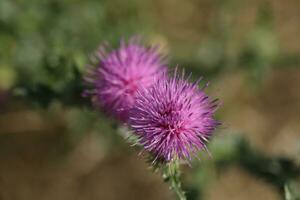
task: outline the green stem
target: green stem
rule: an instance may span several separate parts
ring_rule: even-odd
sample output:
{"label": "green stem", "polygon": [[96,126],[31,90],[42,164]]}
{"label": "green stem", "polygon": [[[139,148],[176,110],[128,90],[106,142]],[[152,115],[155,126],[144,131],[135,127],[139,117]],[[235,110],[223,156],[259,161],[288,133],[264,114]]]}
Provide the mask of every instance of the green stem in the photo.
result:
{"label": "green stem", "polygon": [[170,186],[170,189],[174,191],[176,194],[179,200],[186,200],[185,192],[183,190],[181,184],[180,178],[181,172],[180,174],[179,163],[176,161],[172,161],[174,162],[168,163],[164,166],[163,167],[163,176],[166,182],[169,182]]}

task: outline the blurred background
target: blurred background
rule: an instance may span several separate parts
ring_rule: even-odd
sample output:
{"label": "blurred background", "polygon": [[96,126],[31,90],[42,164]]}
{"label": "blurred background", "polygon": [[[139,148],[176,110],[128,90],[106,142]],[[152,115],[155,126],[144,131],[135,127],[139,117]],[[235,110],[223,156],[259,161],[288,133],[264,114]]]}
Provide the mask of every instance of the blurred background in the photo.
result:
{"label": "blurred background", "polygon": [[300,87],[300,0],[189,0],[183,1],[165,0],[0,0],[0,200],[82,200],[164,200],[175,199],[174,195],[163,181],[160,174],[154,174],[143,157],[138,156],[139,149],[131,148],[121,135],[121,130],[114,121],[103,114],[92,110],[87,99],[80,97],[83,87],[81,78],[90,56],[103,40],[117,45],[120,38],[138,34],[143,36],[149,44],[161,44],[164,52],[169,54],[172,67],[178,63],[197,78],[203,75],[210,84],[206,92],[223,100],[223,105],[216,117],[225,123],[216,133],[209,146],[213,158],[204,153],[200,155],[201,161],[195,160],[191,167],[183,167],[183,185],[189,199],[218,200],[277,200],[281,199],[292,200],[300,199]]}

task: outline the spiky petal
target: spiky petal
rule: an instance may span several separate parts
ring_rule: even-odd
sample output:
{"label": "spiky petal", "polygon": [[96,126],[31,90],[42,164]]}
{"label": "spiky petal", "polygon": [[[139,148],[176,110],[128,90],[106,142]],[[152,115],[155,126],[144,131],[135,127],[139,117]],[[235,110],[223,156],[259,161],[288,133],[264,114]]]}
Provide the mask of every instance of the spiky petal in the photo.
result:
{"label": "spiky petal", "polygon": [[127,122],[129,109],[134,106],[136,93],[140,87],[147,88],[153,85],[154,81],[163,75],[166,70],[164,59],[158,52],[158,47],[144,47],[138,38],[135,37],[130,39],[128,43],[126,43],[122,40],[118,49],[109,51],[110,48],[105,45],[102,45],[97,52],[98,61],[95,66],[90,66],[90,70],[85,79],[89,84],[92,87],[84,93],[89,94],[92,98],[95,105],[102,108],[122,121]]}
{"label": "spiky petal", "polygon": [[217,100],[214,100],[206,95],[202,89],[198,88],[199,81],[192,84],[185,80],[183,74],[180,78],[175,72],[175,76],[171,78],[166,77],[158,80],[152,87],[140,89],[136,97],[136,103],[130,113],[130,124],[135,133],[139,138],[139,142],[148,151],[155,155],[156,158],[162,159],[169,161],[175,159],[186,160],[190,160],[194,154],[205,148],[206,143],[215,129],[220,123],[214,119],[214,114],[219,105]]}

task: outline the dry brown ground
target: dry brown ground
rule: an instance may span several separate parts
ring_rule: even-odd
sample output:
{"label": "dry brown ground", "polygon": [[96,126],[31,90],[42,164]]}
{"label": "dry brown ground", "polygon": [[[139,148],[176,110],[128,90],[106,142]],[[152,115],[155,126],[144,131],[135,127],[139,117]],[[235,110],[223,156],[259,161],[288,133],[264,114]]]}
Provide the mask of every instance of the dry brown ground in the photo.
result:
{"label": "dry brown ground", "polygon": [[[64,131],[64,120],[59,117],[50,121],[39,113],[21,110],[17,112],[1,113],[0,118],[0,133],[5,132],[9,134],[1,134],[0,169],[0,200],[27,200],[92,199],[110,200],[139,199],[172,199],[170,192],[158,175],[153,175],[143,160],[138,158],[134,153],[115,152],[108,155],[105,149],[101,145],[101,139],[92,133],[87,135],[67,154],[57,162],[56,157],[60,152],[59,133]],[[252,90],[246,77],[242,72],[223,74],[221,78],[212,84],[212,88],[223,101],[222,120],[227,124],[227,130],[243,133],[255,147],[269,154],[293,157],[299,152],[300,126],[299,114],[300,110],[300,69],[287,69],[285,70],[276,70],[266,76],[261,87],[257,90]],[[214,9],[209,0],[195,1],[186,1],[178,6],[178,1],[166,0],[162,1],[156,0],[151,15],[155,15],[162,32],[171,44],[173,40],[185,43],[191,43],[201,40],[209,23],[207,19],[213,18],[214,12],[208,12],[207,8]],[[233,200],[238,199],[274,200],[279,199],[278,193],[266,183],[240,169],[232,168],[221,174],[216,182],[206,194],[209,199]],[[270,0],[275,16],[276,32],[280,42],[280,47],[286,51],[300,54],[300,42],[299,38],[300,28],[300,2],[296,0]],[[258,1],[247,1],[235,15],[235,24],[239,27],[236,31],[237,37],[242,37],[243,33],[251,28],[254,21]]]}

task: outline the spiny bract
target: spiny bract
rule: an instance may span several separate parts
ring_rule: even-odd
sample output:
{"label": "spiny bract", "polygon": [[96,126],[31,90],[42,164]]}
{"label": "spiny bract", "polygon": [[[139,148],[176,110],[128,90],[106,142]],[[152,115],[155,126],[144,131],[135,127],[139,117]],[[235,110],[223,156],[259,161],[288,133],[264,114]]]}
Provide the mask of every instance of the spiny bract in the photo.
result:
{"label": "spiny bract", "polygon": [[185,160],[190,160],[194,154],[206,147],[206,143],[214,130],[220,123],[214,119],[214,114],[219,104],[217,99],[212,99],[205,94],[203,90],[198,88],[199,81],[194,83],[190,83],[184,79],[184,73],[180,76],[176,75],[171,78],[165,77],[157,80],[155,84],[148,88],[144,88],[139,91],[136,97],[136,103],[130,113],[130,124],[135,133],[139,137],[139,142],[146,150],[151,152],[158,159],[162,159],[169,161],[176,159]]}
{"label": "spiny bract", "polygon": [[137,90],[142,87],[147,88],[155,83],[153,82],[160,78],[166,70],[164,59],[162,55],[158,53],[158,48],[153,46],[148,48],[141,45],[139,38],[133,37],[126,44],[122,39],[119,48],[114,50],[108,51],[109,47],[106,45],[102,45],[99,49],[96,56],[98,59],[96,66],[89,66],[89,71],[85,78],[85,79],[89,84],[91,88],[86,91],[85,94],[90,95],[94,104],[98,107],[100,107],[120,120],[124,122],[128,122],[128,113],[131,107],[133,107],[135,103],[135,98]]}

